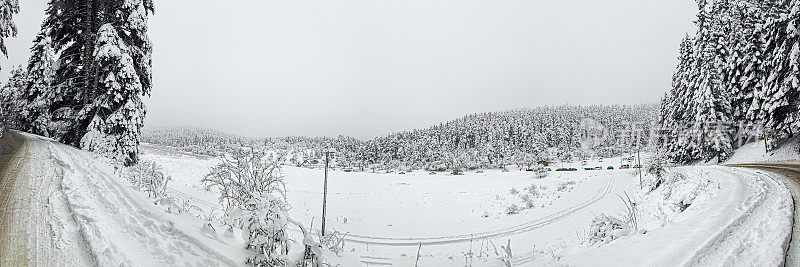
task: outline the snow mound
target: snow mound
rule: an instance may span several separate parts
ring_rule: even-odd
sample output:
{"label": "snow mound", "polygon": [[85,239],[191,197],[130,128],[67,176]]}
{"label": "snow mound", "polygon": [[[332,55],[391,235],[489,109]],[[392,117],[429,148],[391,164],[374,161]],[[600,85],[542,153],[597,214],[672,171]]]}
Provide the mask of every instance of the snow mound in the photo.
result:
{"label": "snow mound", "polygon": [[763,141],[758,141],[746,144],[736,150],[731,158],[724,162],[724,164],[734,164],[747,163],[768,162],[791,161],[796,161],[800,160],[800,153],[798,153],[798,142],[800,142],[800,137],[795,137],[782,143],[775,149],[767,153],[765,150],[765,145]]}

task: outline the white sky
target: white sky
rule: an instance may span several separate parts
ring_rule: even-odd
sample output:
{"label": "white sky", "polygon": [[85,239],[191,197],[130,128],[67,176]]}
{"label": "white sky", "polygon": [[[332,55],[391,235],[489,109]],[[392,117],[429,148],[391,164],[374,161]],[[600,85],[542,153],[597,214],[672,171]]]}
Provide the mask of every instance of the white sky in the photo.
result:
{"label": "white sky", "polygon": [[[305,135],[348,135],[367,138],[395,131],[424,127],[471,113],[560,104],[623,104],[656,103],[669,87],[680,40],[686,32],[694,32],[692,23],[696,7],[692,0],[527,0],[349,0],[327,1],[288,0],[168,0],[156,2],[156,15],[151,18],[150,31],[154,46],[154,91],[147,101],[149,126],[185,125],[212,128],[250,136]],[[28,50],[42,18],[46,0],[20,0],[22,13],[16,16],[21,35],[9,41],[10,59],[1,61],[4,77],[11,65],[24,64],[29,54]]]}

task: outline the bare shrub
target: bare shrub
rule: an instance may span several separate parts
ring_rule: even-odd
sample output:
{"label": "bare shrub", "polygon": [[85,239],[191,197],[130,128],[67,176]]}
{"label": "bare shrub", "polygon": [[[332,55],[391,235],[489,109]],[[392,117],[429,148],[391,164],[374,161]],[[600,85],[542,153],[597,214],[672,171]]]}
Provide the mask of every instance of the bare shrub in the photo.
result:
{"label": "bare shrub", "polygon": [[161,198],[166,196],[167,183],[171,180],[171,177],[163,172],[160,166],[158,166],[154,161],[141,161],[137,164],[123,169],[123,176],[133,184],[147,192],[149,197]]}
{"label": "bare shrub", "polygon": [[522,209],[515,204],[512,203],[512,204],[507,207],[506,210],[506,214],[510,215],[519,213]]}
{"label": "bare shrub", "polygon": [[253,148],[247,147],[232,150],[229,154],[223,156],[220,164],[212,168],[211,172],[201,180],[207,190],[217,189],[220,194],[220,200],[227,212],[234,208],[242,206],[256,195],[264,193],[275,193],[285,198],[285,186],[280,167],[284,154],[273,154]]}
{"label": "bare shrub", "polygon": [[260,266],[281,266],[286,264],[289,247],[288,238],[286,234],[286,227],[290,220],[287,213],[288,209],[286,202],[285,186],[279,165],[283,160],[284,154],[269,153],[253,148],[240,148],[232,150],[229,154],[223,156],[222,162],[213,168],[209,174],[201,180],[205,185],[207,190],[217,189],[221,195],[219,199],[225,208],[225,222],[231,227],[237,227],[243,230],[243,237],[247,244],[246,248],[256,253],[247,260],[248,264]]}
{"label": "bare shrub", "polygon": [[591,245],[598,244],[604,244],[612,241],[620,236],[618,233],[619,230],[628,230],[627,226],[625,222],[615,217],[602,214],[592,219],[589,231],[587,241]]}

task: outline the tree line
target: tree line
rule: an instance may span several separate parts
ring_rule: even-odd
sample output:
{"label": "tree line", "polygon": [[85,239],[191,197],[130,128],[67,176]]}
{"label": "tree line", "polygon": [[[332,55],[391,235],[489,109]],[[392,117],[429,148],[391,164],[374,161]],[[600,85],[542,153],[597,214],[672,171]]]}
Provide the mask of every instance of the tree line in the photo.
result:
{"label": "tree line", "polygon": [[[310,160],[318,160],[324,157],[324,151],[336,151],[336,165],[341,166],[393,169],[403,168],[435,170],[489,168],[502,168],[507,165],[530,166],[541,160],[552,161],[581,159],[593,156],[604,157],[617,156],[650,146],[657,127],[655,119],[658,113],[658,104],[645,105],[581,106],[552,106],[497,112],[472,114],[423,129],[398,132],[367,140],[344,136],[332,137],[310,137],[294,136],[261,138],[248,138],[205,129],[182,128],[178,127],[144,129],[143,141],[180,148],[185,151],[217,156],[242,146],[263,146],[288,152],[286,159],[289,163],[300,164]],[[593,139],[587,135],[586,128],[597,130]]]}

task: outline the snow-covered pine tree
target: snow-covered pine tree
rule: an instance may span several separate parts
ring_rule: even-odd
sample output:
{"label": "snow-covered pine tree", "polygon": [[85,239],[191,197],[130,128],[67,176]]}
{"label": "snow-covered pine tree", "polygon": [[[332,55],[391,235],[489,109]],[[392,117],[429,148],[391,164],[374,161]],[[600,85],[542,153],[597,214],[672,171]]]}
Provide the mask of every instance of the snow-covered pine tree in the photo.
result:
{"label": "snow-covered pine tree", "polygon": [[80,112],[86,112],[92,118],[87,130],[81,141],[81,148],[89,150],[123,162],[127,165],[131,165],[137,162],[140,130],[143,125],[144,116],[143,112],[144,108],[139,96],[142,91],[142,85],[135,69],[130,49],[120,37],[113,24],[105,24],[100,29],[94,55],[96,59],[98,75],[103,78],[99,87],[97,98]]}
{"label": "snow-covered pine tree", "polygon": [[777,6],[778,15],[768,20],[765,26],[767,30],[765,38],[765,61],[761,70],[762,74],[763,89],[760,95],[761,104],[759,118],[765,125],[770,136],[769,140],[769,146],[773,146],[779,139],[792,135],[799,125],[798,118],[800,99],[800,53],[798,46],[798,37],[800,37],[800,29],[798,24],[800,20],[799,1],[793,0],[784,5]]}
{"label": "snow-covered pine tree", "polygon": [[692,136],[698,139],[699,153],[693,159],[711,160],[715,158],[721,161],[726,159],[732,152],[731,134],[729,128],[731,121],[731,115],[730,96],[724,80],[724,74],[729,46],[725,38],[730,31],[731,18],[726,11],[731,8],[727,0],[715,1],[711,7],[701,6],[701,14],[709,10],[710,15],[707,21],[700,21],[695,52],[697,53],[696,59],[699,63],[698,74],[698,79],[693,90],[697,93],[693,107],[694,120],[696,133]]}
{"label": "snow-covered pine tree", "polygon": [[693,69],[694,59],[693,48],[694,44],[692,39],[688,36],[685,36],[680,45],[679,56],[679,64],[672,78],[672,88],[668,96],[665,100],[664,107],[667,110],[661,111],[663,116],[661,125],[664,136],[662,140],[664,148],[669,157],[676,161],[686,161],[687,157],[684,152],[684,143],[688,141],[685,134],[691,124],[687,103],[693,99],[692,96],[691,86],[693,81]]}
{"label": "snow-covered pine tree", "polygon": [[27,83],[26,87],[27,93],[27,99],[29,103],[27,107],[31,124],[25,131],[44,136],[50,136],[49,131],[51,114],[50,109],[54,100],[63,96],[52,90],[51,84],[54,74],[53,67],[56,57],[56,53],[52,46],[52,40],[47,36],[46,32],[40,32],[36,37],[32,46],[27,68]]}
{"label": "snow-covered pine tree", "polygon": [[27,83],[27,74],[24,69],[20,66],[13,69],[10,74],[8,82],[0,88],[0,123],[5,122],[8,127],[15,129],[24,129],[30,126],[30,120],[27,107],[29,103],[27,102],[25,86]]}
{"label": "snow-covered pine tree", "polygon": [[19,7],[18,0],[0,0],[0,50],[4,55],[8,56],[7,49],[5,42],[5,39],[9,37],[13,37],[17,35],[17,29],[16,25],[13,21],[13,16],[19,12]]}
{"label": "snow-covered pine tree", "polygon": [[147,36],[147,18],[153,11],[153,0],[50,0],[42,30],[52,41],[52,48],[59,53],[50,85],[53,94],[49,100],[50,117],[41,121],[48,122],[48,135],[64,143],[109,155],[128,164],[135,163],[140,130],[145,112],[140,97],[148,95],[152,86],[151,63],[152,46]]}

